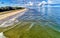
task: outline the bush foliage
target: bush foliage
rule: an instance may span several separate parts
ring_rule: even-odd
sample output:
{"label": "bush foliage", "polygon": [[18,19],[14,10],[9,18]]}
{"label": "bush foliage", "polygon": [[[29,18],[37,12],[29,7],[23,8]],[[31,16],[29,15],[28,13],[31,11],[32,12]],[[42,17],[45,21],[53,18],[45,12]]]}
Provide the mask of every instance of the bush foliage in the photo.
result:
{"label": "bush foliage", "polygon": [[23,9],[25,8],[21,7],[13,7],[7,6],[5,7],[0,7],[0,12],[8,11],[12,10]]}

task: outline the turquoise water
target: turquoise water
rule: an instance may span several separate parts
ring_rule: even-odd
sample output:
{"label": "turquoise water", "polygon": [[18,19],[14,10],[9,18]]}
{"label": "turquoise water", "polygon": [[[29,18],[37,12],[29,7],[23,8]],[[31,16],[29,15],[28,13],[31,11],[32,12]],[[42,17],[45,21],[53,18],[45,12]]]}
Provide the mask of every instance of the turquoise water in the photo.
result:
{"label": "turquoise water", "polygon": [[60,32],[60,7],[35,7],[37,8],[33,7],[32,8],[32,9],[29,8],[28,10],[23,16],[19,17],[19,20],[22,21],[28,21],[26,22],[31,21],[33,21],[40,22],[42,26],[48,25],[48,26],[57,31]]}

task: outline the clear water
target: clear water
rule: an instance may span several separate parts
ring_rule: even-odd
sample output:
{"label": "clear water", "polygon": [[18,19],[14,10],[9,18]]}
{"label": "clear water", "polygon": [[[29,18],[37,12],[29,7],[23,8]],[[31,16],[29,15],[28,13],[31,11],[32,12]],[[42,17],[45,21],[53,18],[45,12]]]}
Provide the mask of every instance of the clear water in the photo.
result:
{"label": "clear water", "polygon": [[35,7],[37,8],[32,7],[32,9],[29,9],[23,16],[19,17],[20,22],[21,20],[25,21],[29,21],[33,20],[37,22],[40,22],[43,26],[47,25],[53,29],[60,32],[60,7]]}

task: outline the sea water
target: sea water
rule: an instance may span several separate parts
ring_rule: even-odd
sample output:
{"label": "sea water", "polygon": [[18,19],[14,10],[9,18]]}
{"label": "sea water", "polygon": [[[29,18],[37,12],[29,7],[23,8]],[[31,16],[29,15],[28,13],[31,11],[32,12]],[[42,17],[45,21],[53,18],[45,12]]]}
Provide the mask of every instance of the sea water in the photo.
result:
{"label": "sea water", "polygon": [[29,6],[28,10],[23,16],[19,17],[20,22],[21,20],[24,21],[30,21],[35,20],[33,21],[39,22],[43,25],[42,26],[48,25],[48,26],[57,31],[60,32],[60,8],[58,4],[57,6],[59,7],[54,7],[54,5],[51,5],[51,7],[34,7],[34,6],[30,8]]}

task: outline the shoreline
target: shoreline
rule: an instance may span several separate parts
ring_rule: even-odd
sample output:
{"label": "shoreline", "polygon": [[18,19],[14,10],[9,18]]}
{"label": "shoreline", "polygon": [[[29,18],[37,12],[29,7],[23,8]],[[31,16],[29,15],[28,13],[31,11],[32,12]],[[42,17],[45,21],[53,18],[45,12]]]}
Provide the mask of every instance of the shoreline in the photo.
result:
{"label": "shoreline", "polygon": [[9,13],[0,15],[0,20],[4,19],[11,16],[15,15],[22,12],[26,11],[28,9],[24,8],[26,9],[22,9],[13,11],[9,11],[7,12]]}

